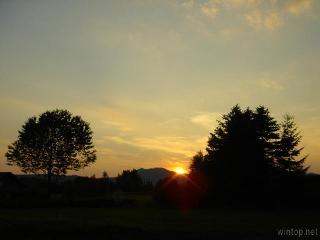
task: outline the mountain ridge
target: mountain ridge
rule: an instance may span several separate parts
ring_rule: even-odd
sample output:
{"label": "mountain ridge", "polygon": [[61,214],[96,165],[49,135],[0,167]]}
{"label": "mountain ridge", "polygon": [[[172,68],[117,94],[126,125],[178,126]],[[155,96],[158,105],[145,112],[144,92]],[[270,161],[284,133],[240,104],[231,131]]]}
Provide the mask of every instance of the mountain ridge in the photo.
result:
{"label": "mountain ridge", "polygon": [[154,168],[149,168],[147,169],[143,168],[137,169],[138,173],[138,174],[144,182],[150,182],[154,185],[157,184],[158,181],[174,174],[174,172],[167,169],[165,168],[158,167]]}

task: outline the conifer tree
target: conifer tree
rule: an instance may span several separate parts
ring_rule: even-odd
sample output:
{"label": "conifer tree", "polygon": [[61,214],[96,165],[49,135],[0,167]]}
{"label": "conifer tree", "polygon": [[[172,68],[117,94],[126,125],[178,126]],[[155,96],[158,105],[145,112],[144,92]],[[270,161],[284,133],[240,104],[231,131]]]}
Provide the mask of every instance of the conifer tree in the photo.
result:
{"label": "conifer tree", "polygon": [[299,174],[303,174],[307,171],[308,167],[304,167],[304,163],[307,157],[307,156],[297,159],[304,147],[299,148],[299,144],[302,138],[294,120],[294,117],[288,114],[283,116],[283,120],[281,124],[280,139],[278,144],[277,163],[279,169],[285,172],[296,175]]}

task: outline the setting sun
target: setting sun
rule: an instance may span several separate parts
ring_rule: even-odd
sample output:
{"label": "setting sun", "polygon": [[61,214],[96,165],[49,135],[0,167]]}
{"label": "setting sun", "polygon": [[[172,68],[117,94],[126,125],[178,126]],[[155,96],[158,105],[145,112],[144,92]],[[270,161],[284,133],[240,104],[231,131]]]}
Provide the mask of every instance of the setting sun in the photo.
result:
{"label": "setting sun", "polygon": [[186,174],[187,171],[183,168],[179,167],[175,168],[174,170],[176,174],[182,174],[180,175],[185,174]]}

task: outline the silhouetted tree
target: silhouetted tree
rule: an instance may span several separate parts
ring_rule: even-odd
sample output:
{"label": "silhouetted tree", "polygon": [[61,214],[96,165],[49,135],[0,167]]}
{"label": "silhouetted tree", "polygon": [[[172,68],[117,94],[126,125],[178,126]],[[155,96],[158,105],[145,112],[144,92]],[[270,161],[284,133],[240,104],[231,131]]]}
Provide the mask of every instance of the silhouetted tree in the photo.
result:
{"label": "silhouetted tree", "polygon": [[108,173],[105,171],[103,171],[102,176],[104,179],[108,179],[109,177]]}
{"label": "silhouetted tree", "polygon": [[23,172],[36,174],[41,173],[47,175],[48,185],[50,186],[51,179],[53,175],[61,175],[66,174],[68,170],[78,170],[87,166],[96,160],[96,152],[92,143],[92,133],[88,123],[82,120],[80,116],[73,116],[68,110],[56,110],[45,112],[38,117],[31,117],[26,121],[19,132],[18,139],[9,146],[6,155],[8,165],[17,165]]}
{"label": "silhouetted tree", "polygon": [[205,157],[201,150],[195,155],[194,155],[191,161],[190,168],[190,173],[194,174],[198,172],[202,172],[204,170],[205,166]]}
{"label": "silhouetted tree", "polygon": [[195,192],[201,192],[200,196],[198,193],[198,197],[203,196],[204,196],[207,191],[208,185],[208,179],[210,179],[212,171],[211,172],[210,166],[210,162],[207,161],[207,156],[202,153],[204,152],[200,151],[194,155],[191,161],[190,168],[189,166],[190,172],[188,175],[189,181],[195,184],[197,191]]}
{"label": "silhouetted tree", "polygon": [[283,118],[281,125],[280,139],[278,149],[277,163],[279,168],[283,171],[295,175],[300,175],[306,172],[308,168],[304,167],[304,163],[307,157],[306,155],[300,159],[296,159],[300,154],[304,147],[298,148],[298,146],[301,140],[301,136],[296,125],[294,121],[294,117],[290,115],[286,114]]}
{"label": "silhouetted tree", "polygon": [[274,151],[275,141],[278,137],[277,132],[278,126],[275,120],[269,115],[269,111],[263,106],[258,107],[255,111],[248,109],[243,110],[236,104],[227,115],[223,115],[222,120],[218,121],[218,126],[210,136],[207,147],[207,164],[210,169],[212,177],[211,181],[215,188],[220,188],[222,191],[230,193],[243,190],[248,191],[254,188],[259,184],[263,184],[267,179],[269,168],[273,166],[274,158]]}
{"label": "silhouetted tree", "polygon": [[207,178],[201,178],[202,182],[197,182],[202,184],[204,179],[207,181],[208,185],[209,194],[215,192],[215,197],[224,195],[225,199],[233,199],[234,196],[243,197],[244,202],[248,199],[253,200],[257,198],[263,198],[271,185],[275,175],[278,175],[280,168],[293,174],[301,174],[307,170],[303,166],[305,158],[296,161],[295,157],[299,155],[301,149],[296,148],[301,138],[291,118],[287,118],[281,125],[281,132],[280,126],[275,119],[271,116],[269,111],[266,107],[262,106],[257,107],[254,111],[248,108],[243,110],[236,104],[228,114],[223,115],[213,133],[210,133],[205,155],[200,152],[193,157],[190,167],[191,172],[190,176],[197,181],[200,172]]}
{"label": "silhouetted tree", "polygon": [[138,174],[138,171],[135,169],[131,170],[124,170],[120,175],[119,173],[116,179],[116,180],[119,187],[122,191],[130,192],[134,191],[138,191],[142,190],[143,183],[142,180]]}
{"label": "silhouetted tree", "polygon": [[269,166],[274,166],[276,158],[277,143],[279,139],[279,125],[274,118],[270,116],[270,112],[267,108],[263,106],[258,106],[253,114],[254,119],[253,124],[255,127],[255,131],[256,137],[259,143],[263,156],[264,159]]}

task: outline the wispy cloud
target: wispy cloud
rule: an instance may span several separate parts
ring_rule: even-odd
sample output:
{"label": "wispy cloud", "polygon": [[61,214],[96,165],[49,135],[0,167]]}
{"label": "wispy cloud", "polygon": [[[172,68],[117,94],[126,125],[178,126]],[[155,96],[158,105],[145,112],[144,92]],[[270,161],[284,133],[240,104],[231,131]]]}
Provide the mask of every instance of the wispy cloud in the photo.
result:
{"label": "wispy cloud", "polygon": [[203,3],[200,7],[202,14],[212,19],[217,17],[217,16],[220,11],[222,16],[225,11],[232,11],[234,16],[240,15],[244,18],[248,25],[256,30],[262,30],[264,29],[272,31],[279,29],[280,27],[284,25],[284,19],[287,19],[286,15],[291,14],[295,15],[299,15],[309,10],[312,6],[313,0],[285,0],[281,1],[275,0],[264,0],[266,1],[258,0],[210,0]]}
{"label": "wispy cloud", "polygon": [[281,27],[282,25],[282,20],[277,12],[271,12],[266,15],[264,19],[264,25],[267,29],[271,30],[275,30]]}
{"label": "wispy cloud", "polygon": [[288,1],[285,6],[285,10],[293,14],[298,15],[302,13],[311,8],[312,2],[314,1],[310,0],[290,0],[292,1]]}
{"label": "wispy cloud", "polygon": [[219,11],[219,8],[216,1],[214,0],[210,0],[206,2],[201,5],[201,10],[202,14],[210,18],[215,18]]}
{"label": "wispy cloud", "polygon": [[166,136],[158,136],[160,137],[156,137],[146,138],[148,137],[141,138],[137,138],[135,139],[135,143],[139,146],[144,147],[150,149],[155,149],[170,152],[183,154],[184,155],[190,157],[194,154],[196,150],[193,145],[195,144],[194,141],[200,141],[196,139],[185,138],[187,137]]}
{"label": "wispy cloud", "polygon": [[186,157],[190,157],[201,148],[203,147],[206,141],[203,137],[199,136],[177,137],[179,136],[165,136],[143,137],[126,138],[119,136],[107,136],[106,139],[113,141],[120,144],[124,144],[133,146],[153,150],[157,150],[176,154],[180,154]]}
{"label": "wispy cloud", "polygon": [[206,112],[208,113],[203,113],[197,114],[191,117],[191,122],[202,126],[209,129],[214,129],[217,123],[217,120],[221,117],[221,113],[215,112]]}
{"label": "wispy cloud", "polygon": [[253,7],[259,4],[260,2],[260,0],[216,0],[217,3],[221,3],[219,4],[222,5],[226,7],[232,8],[249,7]]}
{"label": "wispy cloud", "polygon": [[112,127],[118,129],[118,130],[126,132],[134,130],[132,128],[127,126],[125,123],[114,121],[103,121],[103,123],[104,125]]}
{"label": "wispy cloud", "polygon": [[262,15],[259,10],[258,12],[257,10],[249,14],[246,14],[245,17],[246,20],[249,25],[250,26],[256,29],[261,29],[263,25],[263,19]]}
{"label": "wispy cloud", "polygon": [[205,3],[201,6],[201,10],[204,15],[210,18],[214,18],[218,14],[219,10],[218,6],[216,5],[216,1],[209,1]]}
{"label": "wispy cloud", "polygon": [[267,78],[261,78],[260,80],[259,78],[258,84],[263,88],[274,90],[276,91],[280,91],[284,89],[284,88],[283,84],[278,81]]}
{"label": "wispy cloud", "polygon": [[253,27],[254,29],[259,30],[265,28],[272,31],[278,29],[282,24],[282,20],[278,13],[277,12],[263,13],[261,11],[257,10],[254,11],[245,15],[245,18],[249,26]]}

